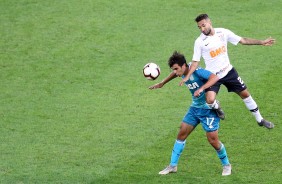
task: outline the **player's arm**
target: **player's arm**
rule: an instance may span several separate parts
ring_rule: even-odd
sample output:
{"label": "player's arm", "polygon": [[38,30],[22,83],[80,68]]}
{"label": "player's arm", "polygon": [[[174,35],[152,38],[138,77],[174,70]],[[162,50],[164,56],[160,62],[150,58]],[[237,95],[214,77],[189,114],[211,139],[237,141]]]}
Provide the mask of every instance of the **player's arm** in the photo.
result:
{"label": "player's arm", "polygon": [[180,81],[179,85],[181,86],[188,80],[189,80],[190,77],[197,68],[198,68],[201,56],[202,56],[202,51],[201,47],[202,43],[202,39],[200,39],[200,36],[199,38],[195,40],[194,47],[194,51],[191,64],[189,67],[189,71],[187,75],[185,75],[185,77]]}
{"label": "player's arm", "polygon": [[183,78],[179,84],[181,86],[189,79],[192,74],[197,68],[199,64],[199,62],[197,61],[192,61],[192,65],[191,63],[188,74]]}
{"label": "player's arm", "polygon": [[270,37],[264,40],[260,40],[249,38],[242,37],[240,41],[239,42],[240,44],[245,45],[257,45],[270,46],[274,44],[275,43],[275,39],[274,39]]}
{"label": "player's arm", "polygon": [[216,75],[212,73],[211,73],[209,77],[207,82],[202,86],[194,92],[194,96],[197,97],[206,89],[214,85],[219,79],[220,78]]}
{"label": "player's arm", "polygon": [[149,89],[154,89],[161,88],[167,83],[173,79],[177,77],[177,76],[174,72],[170,72],[172,73],[163,80],[161,82],[149,87]]}

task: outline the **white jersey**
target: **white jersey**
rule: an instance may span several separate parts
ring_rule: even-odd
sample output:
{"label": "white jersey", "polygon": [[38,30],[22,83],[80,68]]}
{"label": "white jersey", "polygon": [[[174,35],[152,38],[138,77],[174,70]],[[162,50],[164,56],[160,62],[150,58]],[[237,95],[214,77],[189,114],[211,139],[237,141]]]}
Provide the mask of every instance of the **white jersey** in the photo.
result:
{"label": "white jersey", "polygon": [[200,61],[201,57],[203,57],[206,66],[206,70],[208,70],[215,74],[220,78],[222,78],[227,75],[227,74],[233,67],[230,62],[229,59],[227,49],[227,43],[229,42],[235,45],[237,45],[241,38],[240,36],[234,34],[234,33],[227,29],[221,28],[214,28],[215,32],[216,33],[212,36],[207,36],[202,33],[196,40],[194,46],[194,52],[192,60],[195,61]]}

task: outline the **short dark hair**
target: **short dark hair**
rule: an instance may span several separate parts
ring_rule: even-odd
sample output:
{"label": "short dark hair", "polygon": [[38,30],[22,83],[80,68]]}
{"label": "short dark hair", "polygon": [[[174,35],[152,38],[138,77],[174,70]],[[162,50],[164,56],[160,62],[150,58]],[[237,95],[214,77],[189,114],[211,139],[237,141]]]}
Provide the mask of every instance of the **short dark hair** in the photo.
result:
{"label": "short dark hair", "polygon": [[209,19],[209,16],[206,14],[202,14],[198,15],[195,19],[196,22],[200,22],[200,21],[205,19]]}
{"label": "short dark hair", "polygon": [[169,57],[168,64],[170,68],[175,64],[178,64],[179,66],[183,66],[183,64],[186,64],[187,66],[186,60],[183,54],[180,53],[176,51],[174,51],[174,52],[170,58]]}

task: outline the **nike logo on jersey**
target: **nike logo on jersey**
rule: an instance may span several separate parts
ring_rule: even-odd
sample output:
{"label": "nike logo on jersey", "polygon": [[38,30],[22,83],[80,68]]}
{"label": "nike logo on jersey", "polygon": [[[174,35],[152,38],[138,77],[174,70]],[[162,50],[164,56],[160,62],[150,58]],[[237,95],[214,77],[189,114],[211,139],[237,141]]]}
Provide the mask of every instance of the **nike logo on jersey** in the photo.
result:
{"label": "nike logo on jersey", "polygon": [[208,43],[206,44],[204,45],[207,46],[210,44]]}

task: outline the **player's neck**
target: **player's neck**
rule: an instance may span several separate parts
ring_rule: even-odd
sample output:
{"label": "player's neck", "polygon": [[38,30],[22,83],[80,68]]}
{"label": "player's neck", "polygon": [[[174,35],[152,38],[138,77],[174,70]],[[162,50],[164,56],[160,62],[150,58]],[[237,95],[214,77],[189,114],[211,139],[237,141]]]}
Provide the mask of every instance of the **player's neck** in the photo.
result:
{"label": "player's neck", "polygon": [[214,36],[215,35],[215,31],[214,28],[211,28],[211,32],[210,32],[209,36]]}

